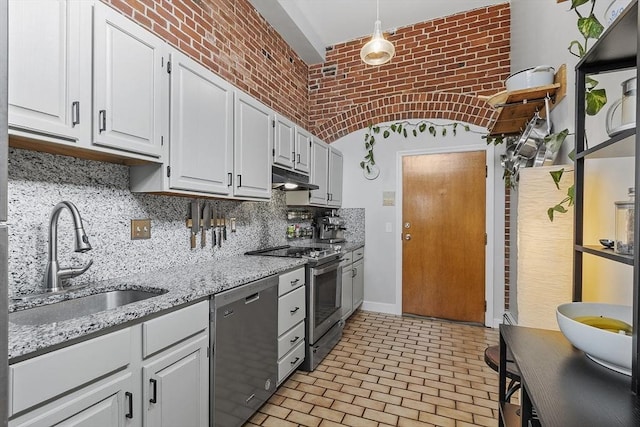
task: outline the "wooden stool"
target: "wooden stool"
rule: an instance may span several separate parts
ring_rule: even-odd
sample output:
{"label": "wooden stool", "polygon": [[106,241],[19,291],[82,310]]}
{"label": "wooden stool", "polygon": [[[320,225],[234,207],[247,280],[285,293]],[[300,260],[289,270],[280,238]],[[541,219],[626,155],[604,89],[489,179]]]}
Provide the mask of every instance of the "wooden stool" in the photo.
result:
{"label": "wooden stool", "polygon": [[[506,401],[510,401],[511,396],[520,388],[521,377],[518,369],[514,362],[509,359],[509,355],[507,353],[507,368],[506,377],[510,379],[505,398]],[[499,372],[500,354],[500,349],[499,345],[486,347],[484,354],[485,363],[496,372]]]}

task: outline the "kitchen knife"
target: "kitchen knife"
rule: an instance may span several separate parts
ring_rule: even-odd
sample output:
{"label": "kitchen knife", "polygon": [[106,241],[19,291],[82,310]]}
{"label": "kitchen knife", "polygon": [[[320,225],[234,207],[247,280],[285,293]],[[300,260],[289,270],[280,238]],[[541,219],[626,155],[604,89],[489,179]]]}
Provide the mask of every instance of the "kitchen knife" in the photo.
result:
{"label": "kitchen knife", "polygon": [[201,248],[206,247],[206,236],[207,232],[211,227],[211,207],[209,202],[205,202],[203,208],[202,218],[203,221],[201,237]]}
{"label": "kitchen knife", "polygon": [[218,226],[217,229],[218,233],[217,237],[218,241],[218,248],[221,248],[222,242],[222,225],[220,221],[220,214],[218,208],[216,211],[216,222]]}
{"label": "kitchen knife", "polygon": [[222,224],[223,240],[226,241],[227,239],[227,229],[226,216],[223,210],[222,215]]}
{"label": "kitchen knife", "polygon": [[191,229],[191,249],[195,249],[196,245],[196,236],[199,232],[200,214],[199,204],[198,200],[191,201],[191,218],[192,222]]}

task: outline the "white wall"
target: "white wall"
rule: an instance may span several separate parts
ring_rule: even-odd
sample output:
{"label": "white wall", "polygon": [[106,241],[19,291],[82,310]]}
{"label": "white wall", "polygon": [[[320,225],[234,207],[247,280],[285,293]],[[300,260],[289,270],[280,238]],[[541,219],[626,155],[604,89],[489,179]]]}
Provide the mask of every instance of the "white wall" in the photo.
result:
{"label": "white wall", "polygon": [[[398,159],[400,155],[413,152],[454,151],[467,148],[482,150],[489,148],[481,137],[487,129],[471,126],[476,133],[460,130],[455,137],[449,132],[446,137],[432,137],[426,132],[415,138],[411,136],[407,138],[395,134],[384,140],[380,134],[375,147],[376,164],[380,167],[380,176],[375,180],[366,180],[359,165],[365,154],[364,141],[365,129],[354,132],[332,143],[344,154],[344,170],[343,207],[364,207],[366,212],[365,283],[364,308],[378,311],[399,314],[401,309],[398,292],[401,286],[399,273],[400,223],[399,194],[401,183],[399,178]],[[490,193],[495,196],[487,213],[491,252],[487,254],[492,281],[486,285],[489,289],[488,307],[492,308],[491,319],[487,322],[490,326],[496,324],[494,318],[500,319],[503,309],[504,277],[503,271],[504,259],[504,188],[498,153],[494,153],[492,146],[487,157],[490,168],[488,199]],[[396,206],[383,206],[383,195],[385,191],[396,192]],[[433,123],[451,123],[447,121],[433,119]]]}
{"label": "white wall", "polygon": [[[548,64],[557,67],[563,63],[567,63],[567,97],[551,113],[555,131],[568,128],[571,132],[575,132],[575,67],[579,59],[569,53],[567,48],[572,40],[581,38],[576,27],[577,16],[574,11],[570,11],[571,1],[558,4],[555,0],[511,0],[511,67],[513,72],[537,65]],[[614,201],[626,199],[627,187],[633,186],[633,162],[628,159],[589,160],[586,166],[585,219],[585,244],[598,244],[598,238],[612,238],[614,230]],[[628,302],[631,294],[631,268],[591,256],[585,256],[585,269],[583,273],[585,279],[584,300],[624,303]],[[608,103],[599,114],[593,117],[587,117],[586,130],[590,146],[607,138],[604,126],[606,111],[621,94],[620,83],[634,72],[628,71],[594,76],[607,91]],[[611,1],[599,0],[594,12],[601,22],[605,23],[605,11]],[[573,149],[574,139],[570,136],[557,163],[571,162],[565,156]]]}

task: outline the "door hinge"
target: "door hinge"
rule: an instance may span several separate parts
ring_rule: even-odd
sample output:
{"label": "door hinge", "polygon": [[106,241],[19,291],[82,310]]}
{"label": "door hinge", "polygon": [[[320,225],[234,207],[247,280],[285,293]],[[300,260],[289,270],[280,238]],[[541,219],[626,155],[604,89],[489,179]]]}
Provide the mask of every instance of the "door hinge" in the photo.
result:
{"label": "door hinge", "polygon": [[207,347],[206,356],[208,358],[212,357],[211,356],[210,351],[210,347]]}
{"label": "door hinge", "polygon": [[488,311],[487,310],[487,302],[485,299],[484,304],[484,312]]}
{"label": "door hinge", "polygon": [[272,151],[272,156],[275,157],[275,148],[273,148]]}
{"label": "door hinge", "polygon": [[488,242],[488,236],[486,232],[484,235],[484,242],[486,246]]}
{"label": "door hinge", "polygon": [[171,61],[167,61],[167,73],[169,73],[170,74],[172,70],[171,63]]}
{"label": "door hinge", "polygon": [[171,173],[171,169],[170,166],[167,166],[167,177],[170,177]]}
{"label": "door hinge", "polygon": [[161,146],[164,146],[164,137],[162,134],[161,139]]}
{"label": "door hinge", "polygon": [[272,127],[275,128],[276,127],[276,123],[275,120],[272,120]]}
{"label": "door hinge", "polygon": [[485,178],[489,177],[488,176],[488,165],[485,165]]}

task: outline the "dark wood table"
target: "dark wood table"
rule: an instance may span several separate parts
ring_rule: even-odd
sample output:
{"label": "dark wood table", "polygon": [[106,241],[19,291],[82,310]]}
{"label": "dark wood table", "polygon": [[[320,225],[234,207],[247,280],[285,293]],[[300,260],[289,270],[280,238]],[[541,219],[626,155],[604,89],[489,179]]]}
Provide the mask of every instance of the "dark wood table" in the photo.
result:
{"label": "dark wood table", "polygon": [[[574,348],[566,339],[561,332],[507,325],[500,325],[500,349],[501,359],[499,387],[500,412],[499,427],[508,426],[584,427],[640,426],[640,399],[631,392],[631,378],[604,367],[587,358],[583,352]],[[506,361],[504,357],[508,348],[520,372],[522,381],[521,407],[505,402],[506,378],[503,374],[506,370]],[[535,408],[536,417],[532,416]]]}

